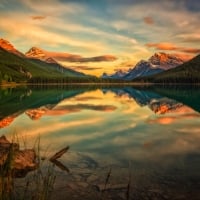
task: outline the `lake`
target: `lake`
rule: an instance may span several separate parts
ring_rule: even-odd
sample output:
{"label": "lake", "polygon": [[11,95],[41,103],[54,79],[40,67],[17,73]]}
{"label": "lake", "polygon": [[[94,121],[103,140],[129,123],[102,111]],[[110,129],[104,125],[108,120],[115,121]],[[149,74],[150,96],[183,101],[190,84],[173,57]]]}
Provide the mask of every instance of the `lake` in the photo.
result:
{"label": "lake", "polygon": [[[143,88],[123,87],[88,87],[46,86],[29,86],[31,87],[5,88],[0,89],[0,136],[4,135],[12,141],[13,135],[17,136],[20,145],[32,148],[37,140],[40,139],[40,150],[43,157],[47,158],[66,146],[71,148],[59,160],[61,164],[70,170],[69,174],[64,167],[55,166],[56,178],[52,199],[95,199],[139,199],[200,199],[200,98],[200,88],[180,87],[172,87],[168,88],[158,87]],[[24,180],[19,178],[17,184]]]}

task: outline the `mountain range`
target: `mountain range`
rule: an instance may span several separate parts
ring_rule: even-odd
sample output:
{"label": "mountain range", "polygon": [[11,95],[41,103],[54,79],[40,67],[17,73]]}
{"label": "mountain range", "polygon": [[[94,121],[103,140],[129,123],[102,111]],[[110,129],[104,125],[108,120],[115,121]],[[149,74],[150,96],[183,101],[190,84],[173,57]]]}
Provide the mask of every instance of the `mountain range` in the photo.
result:
{"label": "mountain range", "polygon": [[33,47],[29,49],[25,54],[26,57],[34,59],[38,59],[52,63],[58,62],[55,60],[71,60],[80,58],[80,56],[79,55],[75,55],[67,53],[57,52],[50,52],[45,50],[38,47]]}
{"label": "mountain range", "polygon": [[160,72],[162,73],[151,75],[153,76],[141,77],[136,79],[133,81],[144,82],[161,83],[165,84],[176,83],[192,83],[196,84],[200,82],[200,55],[197,55],[197,56],[190,60],[182,64],[175,68],[170,69],[166,71]]}
{"label": "mountain range", "polygon": [[0,63],[1,67],[0,72],[0,81],[9,82],[19,82],[23,81],[27,82],[31,79],[52,79],[56,80],[61,79],[68,77],[76,77],[83,78],[88,77],[84,74],[76,71],[65,67],[58,63],[57,61],[50,57],[43,59],[42,54],[38,53],[38,57],[32,57],[22,53],[15,48],[9,41],[2,39],[0,39]]}
{"label": "mountain range", "polygon": [[17,82],[44,83],[54,83],[89,82],[104,82],[104,78],[106,82],[122,82],[126,81],[141,82],[162,83],[166,84],[171,83],[196,83],[200,82],[200,55],[199,55],[188,61],[186,57],[185,58],[179,55],[167,54],[162,52],[153,54],[148,60],[141,60],[132,68],[131,68],[126,72],[120,70],[111,75],[103,74],[101,78],[90,76],[63,66],[59,61],[76,62],[81,63],[88,62],[92,62],[113,61],[117,59],[115,56],[107,55],[92,57],[82,57],[82,56],[73,54],[47,51],[37,47],[33,47],[24,54],[15,48],[9,41],[0,38],[0,83]]}
{"label": "mountain range", "polygon": [[5,50],[16,55],[17,55],[21,57],[25,57],[23,53],[22,53],[16,49],[15,48],[10,42],[1,38],[0,39],[0,47]]}
{"label": "mountain range", "polygon": [[123,72],[120,70],[114,73],[115,74],[108,75],[104,73],[102,76],[102,78],[122,79],[127,80],[131,80],[139,77],[143,77],[159,73],[176,67],[184,63],[186,60],[182,58],[182,57],[178,55],[168,54],[161,52],[160,53],[156,53],[147,60],[148,61],[143,60],[139,61],[134,67],[128,70],[128,72]]}
{"label": "mountain range", "polygon": [[[200,91],[195,88],[197,87],[181,87],[181,85],[178,85],[170,87],[163,87],[160,85],[156,85],[158,86],[150,86],[145,88],[145,89],[140,87],[136,88],[132,87],[116,88],[107,88],[103,89],[104,94],[105,93],[111,91],[115,93],[118,96],[128,95],[128,97],[134,99],[137,104],[142,107],[144,106],[148,106],[154,113],[158,114],[177,113],[181,113],[189,116],[191,111],[192,112],[200,113],[200,109],[199,100]],[[191,98],[192,96],[192,100],[191,102]]]}
{"label": "mountain range", "polygon": [[62,52],[53,52],[47,51],[37,47],[32,47],[25,53],[26,57],[31,58],[39,59],[44,61],[48,61],[49,59],[53,59],[53,62],[57,61],[61,62],[65,61],[66,62],[76,62],[81,63],[90,62],[113,61],[117,59],[115,56],[109,55],[105,55],[93,57],[83,57],[79,55],[66,53]]}

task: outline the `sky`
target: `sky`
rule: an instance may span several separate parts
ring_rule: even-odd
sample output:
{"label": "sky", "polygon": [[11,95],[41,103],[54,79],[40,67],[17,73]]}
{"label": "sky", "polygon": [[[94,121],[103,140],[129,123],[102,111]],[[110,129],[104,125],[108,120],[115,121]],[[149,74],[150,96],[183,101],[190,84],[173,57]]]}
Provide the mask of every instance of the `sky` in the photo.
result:
{"label": "sky", "polygon": [[180,54],[186,56],[194,56],[200,53],[200,0],[164,0],[160,1],[156,0],[0,0],[0,37],[9,41],[19,50],[24,53],[28,51],[33,46],[39,47],[48,51],[57,52],[64,52],[81,56],[85,58],[108,55],[113,59],[85,59],[89,62],[67,62],[61,61],[63,65],[85,73],[99,76],[104,72],[111,74],[118,70],[127,70],[133,67],[136,63],[142,59],[147,59],[156,52],[163,52],[176,54]]}

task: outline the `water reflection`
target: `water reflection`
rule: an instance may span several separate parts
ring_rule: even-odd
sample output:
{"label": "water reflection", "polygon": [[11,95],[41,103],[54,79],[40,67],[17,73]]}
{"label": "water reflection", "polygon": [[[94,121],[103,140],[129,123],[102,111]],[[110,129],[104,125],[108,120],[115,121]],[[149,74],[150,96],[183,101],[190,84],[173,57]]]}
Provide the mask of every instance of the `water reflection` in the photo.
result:
{"label": "water reflection", "polygon": [[[37,119],[44,115],[61,115],[65,113],[78,112],[86,109],[90,110],[107,111],[112,111],[116,110],[116,106],[103,104],[102,103],[104,100],[104,95],[99,95],[97,91],[95,94],[93,90],[92,96],[84,95],[82,96],[78,95],[87,91],[87,89],[51,89],[45,90],[41,89],[19,88],[15,89],[5,88],[2,90],[0,90],[0,119],[3,120],[1,124],[11,123],[16,117],[25,112],[31,119]],[[122,97],[123,98],[127,97],[134,100],[140,107],[147,106],[153,111],[158,114],[164,114],[170,112],[179,112],[186,113],[191,112],[193,107],[198,107],[199,103],[192,101],[194,95],[195,100],[199,94],[194,93],[186,95],[185,91],[176,91],[178,97],[180,97],[182,92],[185,98],[181,98],[181,101],[173,100],[178,98],[175,97],[173,98],[166,98],[172,93],[166,93],[166,90],[160,90],[156,89],[157,93],[147,90],[141,90],[135,89],[131,87],[127,87],[123,88],[119,88],[101,89],[104,94],[111,92],[116,95],[118,100]],[[69,105],[65,105],[64,102],[66,101],[73,97],[73,104]],[[100,105],[93,105],[94,102],[100,102]],[[159,94],[164,92],[165,96]],[[82,102],[93,102],[90,104]],[[187,105],[181,102],[188,102]],[[189,97],[191,101],[187,101]],[[195,110],[198,112],[198,109]]]}
{"label": "water reflection", "polygon": [[[26,88],[9,91],[10,92],[1,91],[0,107],[1,125],[0,134],[11,135],[13,129],[17,129],[21,137],[26,135],[28,142],[27,146],[32,143],[34,138],[40,135],[43,143],[41,149],[45,152],[48,145],[51,152],[70,144],[71,150],[67,156],[62,158],[62,163],[67,166],[72,170],[72,176],[77,179],[87,182],[86,175],[91,180],[91,174],[98,170],[94,183],[103,182],[103,180],[99,179],[100,174],[111,166],[115,174],[113,178],[113,183],[126,183],[127,179],[123,179],[124,170],[127,174],[131,164],[131,169],[134,176],[135,184],[142,185],[141,187],[156,187],[163,187],[162,190],[166,190],[166,186],[170,191],[176,190],[178,194],[186,194],[189,190],[198,196],[197,189],[199,185],[200,175],[199,171],[200,163],[200,143],[199,126],[200,122],[199,105],[199,100],[200,94],[199,90],[180,90],[153,88],[140,90],[130,87],[122,88],[96,88],[92,89],[78,88],[80,89],[62,88],[40,90],[33,88]],[[187,190],[179,192],[183,182],[187,184]],[[119,173],[122,169],[123,173]]]}

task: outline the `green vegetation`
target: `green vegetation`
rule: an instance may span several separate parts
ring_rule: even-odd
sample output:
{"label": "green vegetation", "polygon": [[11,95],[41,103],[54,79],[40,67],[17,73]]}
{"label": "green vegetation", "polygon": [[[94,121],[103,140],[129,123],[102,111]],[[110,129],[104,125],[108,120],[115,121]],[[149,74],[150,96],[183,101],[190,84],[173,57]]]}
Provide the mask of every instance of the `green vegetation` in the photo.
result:
{"label": "green vegetation", "polygon": [[166,84],[174,83],[174,84],[178,83],[182,83],[191,84],[189,83],[195,84],[200,83],[200,55],[197,56],[191,60],[175,68],[162,72],[158,74],[146,77],[134,79],[133,81],[136,82],[144,83],[149,82],[153,83]]}
{"label": "green vegetation", "polygon": [[[47,84],[51,83],[58,84],[66,84],[75,83],[79,84],[84,83],[97,83],[111,84],[115,83],[124,84],[130,83],[130,81],[110,79],[103,79],[92,76],[82,74],[73,70],[64,68],[60,65],[56,63],[47,63],[43,61],[35,59],[29,59],[25,57],[20,57],[5,50],[0,47],[0,84],[24,83],[35,84]],[[141,84],[148,83],[169,84],[184,83],[191,84],[189,83],[195,84],[200,82],[200,54],[191,60],[183,64],[178,67],[165,71],[155,75],[139,78],[132,80],[132,83],[137,83]]]}
{"label": "green vegetation", "polygon": [[94,76],[85,75],[79,72],[69,69],[64,68],[60,65],[56,63],[47,63],[43,61],[35,59],[29,59],[25,57],[20,57],[16,55],[6,51],[0,47],[0,84],[22,83],[39,84],[43,84],[54,83],[58,84],[79,83],[123,83],[127,82],[122,80],[106,79],[101,79]]}
{"label": "green vegetation", "polygon": [[1,48],[0,49],[0,83],[3,83],[1,84],[16,82],[16,83],[27,82],[31,83],[42,82],[40,83],[52,81],[57,82],[57,80],[67,80],[74,77],[79,78],[83,78],[87,77],[87,76],[81,73],[74,71],[70,69],[66,69],[62,68],[59,64],[53,63],[50,64],[39,60],[33,59],[28,59],[25,57],[20,57],[14,54],[8,52]]}
{"label": "green vegetation", "polygon": [[53,77],[63,77],[63,75],[55,70],[47,68],[43,67],[45,66],[40,66],[32,61],[25,58],[23,58],[8,52],[2,49],[0,49],[0,78],[1,82],[13,82],[11,81],[17,82],[21,82],[25,81],[25,82],[33,77],[46,77],[44,78]]}
{"label": "green vegetation", "polygon": [[194,86],[188,85],[189,86],[183,85],[176,85],[172,86],[164,87],[160,86],[160,87],[157,86],[149,88],[149,90],[157,93],[162,96],[169,97],[167,98],[173,99],[186,105],[190,107],[195,110],[195,111],[200,112],[200,106],[199,101],[200,93],[200,89],[198,85]]}
{"label": "green vegetation", "polygon": [[22,88],[14,88],[16,89],[9,88],[5,88],[1,90],[0,91],[0,120],[10,115],[14,115],[13,117],[22,113],[28,109],[32,109],[40,107],[48,104],[55,105],[63,99],[72,97],[85,91],[84,88],[80,88],[76,90],[72,89],[53,87],[52,88],[48,90],[44,90],[43,88],[36,88],[32,87],[26,88],[28,87],[24,87]]}

